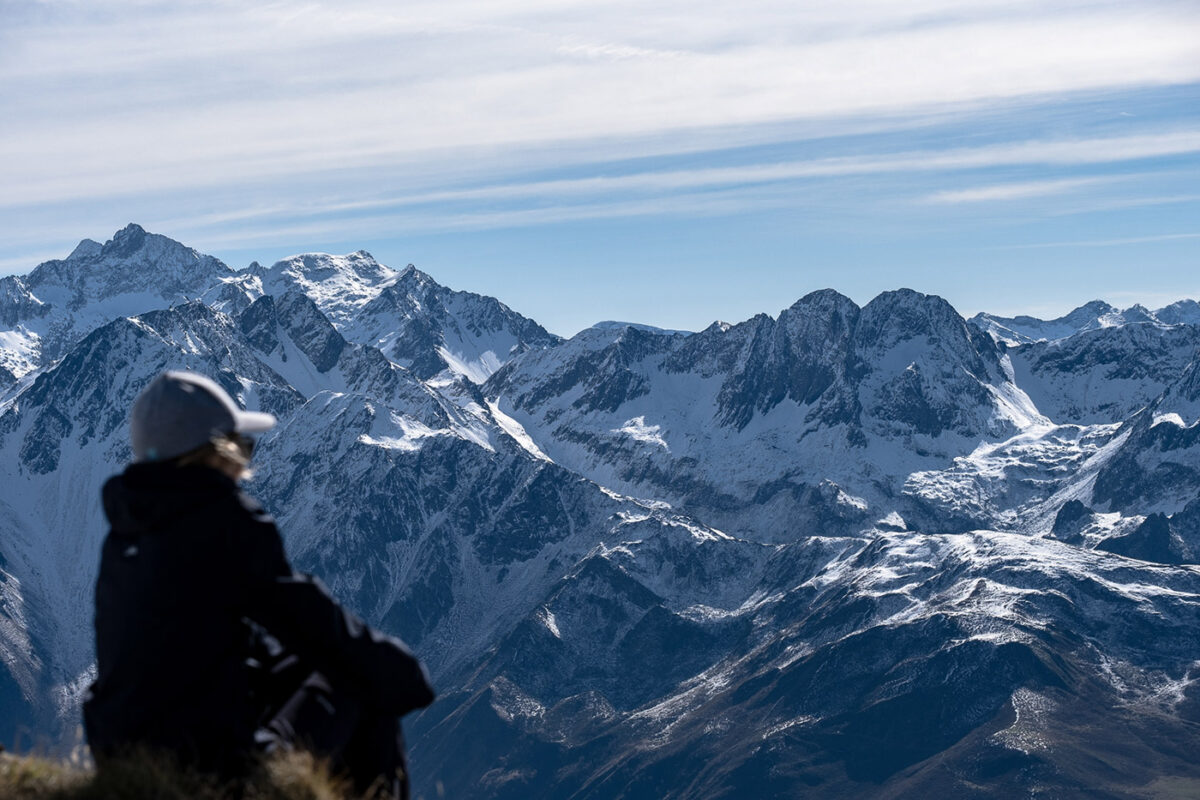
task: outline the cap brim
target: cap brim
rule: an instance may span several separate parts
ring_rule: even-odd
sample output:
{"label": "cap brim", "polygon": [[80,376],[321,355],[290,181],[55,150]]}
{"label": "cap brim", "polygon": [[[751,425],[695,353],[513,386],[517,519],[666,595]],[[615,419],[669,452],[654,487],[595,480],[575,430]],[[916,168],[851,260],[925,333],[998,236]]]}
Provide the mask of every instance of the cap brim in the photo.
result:
{"label": "cap brim", "polygon": [[241,433],[257,433],[266,431],[275,427],[277,420],[273,415],[261,412],[245,412],[239,411],[235,418],[235,431]]}

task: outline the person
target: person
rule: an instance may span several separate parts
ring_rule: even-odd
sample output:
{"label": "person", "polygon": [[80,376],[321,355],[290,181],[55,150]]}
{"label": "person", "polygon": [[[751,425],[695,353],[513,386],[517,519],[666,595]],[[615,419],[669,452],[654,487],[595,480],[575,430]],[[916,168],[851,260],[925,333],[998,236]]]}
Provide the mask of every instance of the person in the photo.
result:
{"label": "person", "polygon": [[112,759],[139,748],[164,752],[186,767],[238,782],[249,775],[261,752],[306,747],[351,778],[357,791],[407,798],[408,780],[398,717],[431,703],[435,696],[423,666],[401,640],[377,632],[339,605],[316,578],[292,570],[273,519],[237,486],[247,474],[254,441],[248,436],[274,427],[273,415],[240,411],[228,394],[210,379],[190,372],[165,372],[152,381],[135,401],[131,416],[133,463],[103,486],[103,505],[111,528],[103,544],[95,596],[97,675],[83,706],[85,732],[100,769]]}

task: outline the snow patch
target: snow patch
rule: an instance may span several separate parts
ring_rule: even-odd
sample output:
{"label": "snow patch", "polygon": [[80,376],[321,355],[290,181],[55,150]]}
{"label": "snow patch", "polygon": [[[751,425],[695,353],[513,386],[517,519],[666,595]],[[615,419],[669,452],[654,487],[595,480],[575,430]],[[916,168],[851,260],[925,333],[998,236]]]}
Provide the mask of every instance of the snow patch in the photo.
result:
{"label": "snow patch", "polygon": [[446,347],[440,345],[436,351],[448,365],[451,371],[466,378],[476,384],[482,384],[505,363],[492,350],[486,350],[473,359],[461,352],[453,352]]}
{"label": "snow patch", "polygon": [[413,452],[421,448],[423,440],[436,436],[448,435],[446,430],[436,430],[416,420],[402,416],[393,412],[389,412],[388,419],[393,429],[399,428],[400,436],[393,433],[363,434],[358,437],[357,441],[363,444],[389,449]]}
{"label": "snow patch", "polygon": [[556,616],[549,608],[544,607],[538,611],[537,619],[548,629],[555,638],[562,639],[562,636],[558,626]]}
{"label": "snow patch", "polygon": [[1154,414],[1150,427],[1153,428],[1161,424],[1170,424],[1180,428],[1185,428],[1189,427],[1178,413],[1174,412]]}
{"label": "snow patch", "polygon": [[661,425],[647,425],[644,415],[626,420],[622,426],[611,430],[612,433],[624,434],[637,441],[658,446],[669,452],[670,449],[661,434]]}
{"label": "snow patch", "polygon": [[520,423],[500,410],[499,399],[487,401],[487,406],[491,413],[493,418],[503,431],[511,437],[526,451],[538,459],[552,463],[551,459],[542,451],[528,434]]}

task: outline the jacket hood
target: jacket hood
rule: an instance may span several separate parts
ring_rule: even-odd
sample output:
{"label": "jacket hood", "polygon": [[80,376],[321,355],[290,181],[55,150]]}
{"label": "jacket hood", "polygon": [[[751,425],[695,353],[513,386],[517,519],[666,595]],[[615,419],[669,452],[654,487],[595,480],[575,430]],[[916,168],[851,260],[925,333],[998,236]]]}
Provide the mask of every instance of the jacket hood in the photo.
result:
{"label": "jacket hood", "polygon": [[112,477],[105,484],[102,491],[104,511],[113,530],[122,533],[145,533],[166,528],[181,517],[222,497],[238,493],[237,484],[224,473],[211,468],[199,466],[178,466],[149,463],[136,463],[130,465],[123,473]]}

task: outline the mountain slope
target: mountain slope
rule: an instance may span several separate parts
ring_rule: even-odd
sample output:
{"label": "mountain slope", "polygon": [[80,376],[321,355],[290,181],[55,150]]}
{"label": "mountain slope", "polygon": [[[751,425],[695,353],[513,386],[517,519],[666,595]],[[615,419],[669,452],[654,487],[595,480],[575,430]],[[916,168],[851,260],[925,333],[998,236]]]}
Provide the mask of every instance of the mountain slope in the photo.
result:
{"label": "mountain slope", "polygon": [[252,270],[251,275],[260,279],[264,292],[282,295],[292,286],[311,298],[348,340],[380,348],[389,359],[412,370],[419,377],[426,380],[444,371],[481,383],[508,359],[528,349],[554,346],[559,340],[536,323],[517,314],[497,300],[472,293],[454,291],[440,285],[411,265],[398,272],[377,263],[368,253],[361,251],[345,256],[311,254],[291,257],[266,269]]}
{"label": "mountain slope", "polygon": [[[235,273],[166,239],[128,229],[38,273],[41,286],[78,287],[77,308],[43,300],[28,275],[3,283],[12,330],[59,332],[57,356],[43,349],[0,382],[0,726],[26,724],[45,734],[68,731],[91,666],[90,594],[100,538],[99,484],[128,460],[126,413],[138,391],[162,368],[192,368],[214,376],[242,406],[275,412],[281,424],[259,441],[252,491],[277,517],[296,566],[317,572],[339,597],[384,629],[405,637],[430,666],[442,699],[407,723],[417,794],[486,797],[1137,797],[1185,793],[1200,780],[1194,758],[1200,710],[1195,671],[1200,523],[1194,436],[1200,405],[1191,323],[1132,322],[1070,334],[1060,341],[1007,346],[962,319],[943,299],[906,290],[885,293],[863,307],[830,290],[809,294],[781,313],[689,334],[607,322],[562,343],[493,299],[447,289],[413,268],[395,272],[363,254],[311,254]],[[137,288],[152,305],[131,311]]]}
{"label": "mountain slope", "polygon": [[119,316],[128,316],[194,299],[234,271],[213,257],[202,255],[164,236],[149,233],[133,223],[117,233],[103,245],[84,239],[66,259],[43,262],[26,277],[10,276],[0,280],[0,364],[18,377],[61,357],[70,346],[99,325]]}
{"label": "mountain slope", "polygon": [[968,326],[945,301],[906,290],[882,295],[862,309],[833,291],[816,292],[800,300],[774,320],[764,315],[732,327],[716,326],[689,336],[608,327],[585,331],[555,349],[528,353],[498,372],[483,388],[501,411],[517,420],[550,458],[598,482],[635,495],[662,499],[740,535],[785,542],[809,522],[848,530],[889,514],[903,485],[897,478],[971,452],[981,438],[1004,439],[1044,420],[1011,378],[994,342]]}
{"label": "mountain slope", "polygon": [[[882,532],[872,540],[800,542],[759,557],[744,598],[730,597],[718,606],[676,608],[646,583],[648,549],[635,541],[596,557],[606,562],[569,574],[540,608],[497,649],[460,693],[419,718],[414,760],[430,762],[448,792],[480,797],[689,797],[786,796],[812,790],[824,797],[1128,797],[1156,777],[1199,777],[1188,753],[1197,743],[1193,668],[1196,578],[1194,571],[1158,569],[1151,585],[1128,589],[1149,574],[1137,562],[1022,536],[988,533],[938,537]],[[718,575],[730,554],[725,543],[693,548]],[[732,573],[747,566],[742,543],[726,569]],[[652,660],[664,649],[676,655],[665,663]],[[1119,718],[1122,729],[1095,734]]]}
{"label": "mountain slope", "polygon": [[1200,325],[1180,325],[1166,328],[1149,323],[1138,322],[1086,331],[1060,341],[1025,344],[1008,350],[1014,371],[1014,379],[1029,395],[1041,412],[1056,421],[1089,424],[1117,423],[1127,419],[1154,401],[1189,365],[1200,348]]}
{"label": "mountain slope", "polygon": [[1093,502],[1111,511],[1132,509],[1141,514],[1179,512],[1196,499],[1200,477],[1200,362],[1195,361],[1151,405],[1124,424],[1124,442],[1096,478],[1093,493]]}
{"label": "mountain slope", "polygon": [[1200,316],[1193,301],[1182,301],[1153,312],[1138,304],[1122,310],[1102,301],[1095,300],[1077,308],[1063,316],[1052,320],[1044,320],[1029,316],[1008,318],[981,312],[969,321],[999,341],[1012,345],[1040,342],[1054,342],[1069,338],[1080,333],[1131,324],[1144,324],[1167,325],[1200,323]]}

